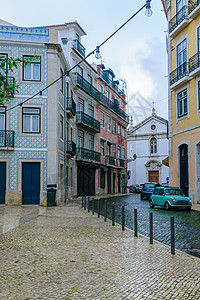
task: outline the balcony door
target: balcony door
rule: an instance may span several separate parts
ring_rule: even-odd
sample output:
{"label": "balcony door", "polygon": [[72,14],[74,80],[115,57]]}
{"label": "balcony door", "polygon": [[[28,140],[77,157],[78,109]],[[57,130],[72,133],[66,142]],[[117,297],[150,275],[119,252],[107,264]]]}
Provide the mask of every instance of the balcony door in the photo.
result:
{"label": "balcony door", "polygon": [[187,48],[186,39],[180,43],[177,47],[177,78],[178,76],[177,80],[181,79],[182,77],[186,75],[187,67]]}
{"label": "balcony door", "polygon": [[183,191],[186,196],[188,196],[189,182],[189,178],[188,169],[189,171],[188,164],[188,145],[184,144],[182,145],[181,145],[179,149],[180,157],[180,187]]}
{"label": "balcony door", "polygon": [[6,122],[6,111],[5,107],[0,107],[0,146],[3,147],[5,146],[5,138]]}
{"label": "balcony door", "polygon": [[186,0],[176,0],[176,13],[178,13],[186,4]]}

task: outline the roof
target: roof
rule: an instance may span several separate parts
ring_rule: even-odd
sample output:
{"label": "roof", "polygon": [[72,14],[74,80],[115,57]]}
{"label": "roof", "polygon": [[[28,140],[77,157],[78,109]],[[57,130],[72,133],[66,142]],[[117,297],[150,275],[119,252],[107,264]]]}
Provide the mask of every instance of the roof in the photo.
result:
{"label": "roof", "polygon": [[10,26],[16,26],[17,28],[17,26],[2,19],[0,19],[0,25],[2,25],[7,26],[5,25]]}
{"label": "roof", "polygon": [[77,21],[73,21],[75,22],[67,22],[63,24],[50,25],[42,26],[38,26],[34,28],[54,28],[65,27],[71,25],[77,25],[81,31],[82,31],[83,35],[87,35],[86,33],[82,28]]}
{"label": "roof", "polygon": [[135,126],[130,126],[128,129],[128,135],[132,134],[135,131],[146,124],[147,123],[151,121],[151,120],[155,120],[155,119],[167,125],[168,121],[165,119],[157,115],[153,112],[152,115],[147,118],[139,123]]}

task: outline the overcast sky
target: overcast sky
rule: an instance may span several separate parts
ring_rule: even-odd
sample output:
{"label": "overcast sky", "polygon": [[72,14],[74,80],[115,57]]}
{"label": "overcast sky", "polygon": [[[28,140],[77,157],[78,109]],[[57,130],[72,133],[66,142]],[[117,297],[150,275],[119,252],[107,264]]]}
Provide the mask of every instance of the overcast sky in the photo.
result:
{"label": "overcast sky", "polygon": [[[160,0],[151,0],[153,14],[150,18],[145,16],[145,9],[135,17],[119,32],[102,47],[101,53],[105,67],[113,69],[117,79],[125,79],[127,86],[129,102],[129,114],[133,116],[136,123],[140,121],[151,114],[152,102],[155,102],[156,112],[162,117],[167,118],[167,60],[165,31],[167,30],[167,23]],[[39,0],[35,0],[29,4],[24,0],[16,1],[5,1],[1,8],[1,13],[0,18],[5,20],[18,26],[32,26],[60,24],[77,20],[87,34],[82,39],[82,43],[86,48],[87,54],[92,50],[127,20],[141,7],[145,4],[146,0],[103,0],[99,1],[89,0],[59,0],[55,1]],[[89,61],[99,63],[93,56]]]}

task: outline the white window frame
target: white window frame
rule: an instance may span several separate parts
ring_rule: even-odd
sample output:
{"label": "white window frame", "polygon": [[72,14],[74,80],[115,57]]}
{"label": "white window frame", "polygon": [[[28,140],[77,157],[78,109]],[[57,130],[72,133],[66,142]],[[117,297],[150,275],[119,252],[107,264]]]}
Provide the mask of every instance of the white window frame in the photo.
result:
{"label": "white window frame", "polygon": [[109,115],[107,115],[106,122],[107,120],[106,125],[107,131],[111,132],[111,116]]}
{"label": "white window frame", "polygon": [[[41,55],[40,57],[39,55],[40,59],[38,59],[34,58],[29,64],[25,66],[24,62],[23,65],[23,81],[41,81]],[[38,78],[34,78],[34,66],[37,65],[39,66],[39,74]],[[30,77],[28,78],[26,78],[26,72],[27,68],[29,68],[30,66]],[[23,58],[29,58],[34,56],[27,55],[23,55]]]}
{"label": "white window frame", "polygon": [[[22,125],[23,123],[22,129],[22,133],[40,134],[41,132],[41,108],[39,107],[23,107],[22,110]],[[34,130],[33,127],[33,123],[34,117],[37,117],[38,121],[38,130]],[[30,130],[25,129],[25,121],[24,119],[25,117],[29,119]],[[35,110],[35,113],[28,112],[28,110]],[[36,111],[39,111],[37,114]],[[24,111],[27,110],[27,112]]]}

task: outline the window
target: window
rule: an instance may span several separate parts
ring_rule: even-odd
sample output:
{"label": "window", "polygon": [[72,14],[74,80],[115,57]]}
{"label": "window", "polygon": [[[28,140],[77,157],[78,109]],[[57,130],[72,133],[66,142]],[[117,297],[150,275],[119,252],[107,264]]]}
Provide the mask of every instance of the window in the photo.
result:
{"label": "window", "polygon": [[[41,81],[41,59],[38,59],[34,58],[30,63],[25,66],[24,62],[23,65],[23,80],[26,81]],[[30,58],[30,56],[22,56],[25,58]]]}
{"label": "window", "polygon": [[77,70],[78,74],[82,76],[83,78],[83,69],[79,66],[78,65]]}
{"label": "window", "polygon": [[177,101],[178,103],[177,102],[178,110],[178,118],[183,116],[187,114],[187,89],[184,90],[177,94]]}
{"label": "window", "polygon": [[122,147],[118,146],[118,158],[121,158],[121,148]]}
{"label": "window", "polygon": [[92,86],[92,79],[91,75],[88,74],[88,81]]}
{"label": "window", "polygon": [[66,38],[61,38],[63,45],[66,45],[68,41],[68,39]]}
{"label": "window", "polygon": [[111,145],[109,144],[107,144],[107,155],[110,156],[111,156]]}
{"label": "window", "polygon": [[91,105],[88,106],[89,110],[89,116],[93,118],[94,118],[94,107]]}
{"label": "window", "polygon": [[84,101],[83,100],[79,98],[78,101],[78,111],[80,112],[84,112]]}
{"label": "window", "polygon": [[182,78],[182,77],[186,75],[187,69],[187,49],[186,38],[184,41],[180,43],[177,47],[177,74],[178,80]]}
{"label": "window", "polygon": [[90,134],[89,135],[89,150],[92,150],[93,152],[94,148],[94,135]]}
{"label": "window", "polygon": [[152,140],[150,142],[151,150],[151,154],[153,154],[157,153],[157,141],[155,137],[154,137],[150,139]]}
{"label": "window", "polygon": [[155,130],[156,129],[156,125],[152,124],[154,125],[151,125],[151,130]]}
{"label": "window", "polygon": [[[7,62],[5,66],[5,71],[1,69],[0,70],[0,75],[1,73],[4,77],[6,74],[7,66]],[[0,53],[0,63],[2,58],[3,59],[4,59],[8,57],[8,55],[6,54]]]}
{"label": "window", "polygon": [[121,135],[121,126],[118,122],[118,135]]}
{"label": "window", "polygon": [[60,115],[60,137],[62,140],[64,136],[63,135],[63,117],[64,116]]}
{"label": "window", "polygon": [[200,27],[198,27],[197,30],[197,43],[198,55],[200,51]]}
{"label": "window", "polygon": [[113,144],[112,147],[112,155],[115,159],[116,157],[116,144]]}
{"label": "window", "polygon": [[83,148],[84,146],[84,132],[82,130],[78,130],[78,147]]}
{"label": "window", "polygon": [[115,135],[116,133],[116,120],[114,119],[112,119],[112,131]]}
{"label": "window", "polygon": [[111,131],[111,118],[108,114],[107,117],[107,131]]}
{"label": "window", "polygon": [[125,148],[122,148],[122,159],[125,160]]}
{"label": "window", "polygon": [[100,140],[100,148],[101,156],[105,156],[105,150],[104,141]]}
{"label": "window", "polygon": [[62,69],[60,69],[60,76],[62,76],[62,78],[60,80],[60,89],[63,94],[64,91],[64,75],[63,77],[64,73]]}
{"label": "window", "polygon": [[106,98],[109,99],[109,92],[110,91],[106,90]]}
{"label": "window", "polygon": [[6,118],[6,108],[4,107],[0,107],[0,130],[5,130]]}
{"label": "window", "polygon": [[122,137],[126,138],[125,137],[125,127],[122,126]]}
{"label": "window", "polygon": [[79,41],[80,40],[80,36],[76,33],[76,40]]}
{"label": "window", "polygon": [[198,83],[198,108],[200,111],[200,80]]}
{"label": "window", "polygon": [[40,133],[40,123],[41,113],[40,108],[23,108],[22,111],[23,118],[22,116],[23,124],[23,133]]}
{"label": "window", "polygon": [[105,128],[105,115],[103,111],[100,111],[100,124],[102,128]]}
{"label": "window", "polygon": [[100,88],[100,93],[104,94],[103,93],[103,86],[101,84],[99,88]]}

